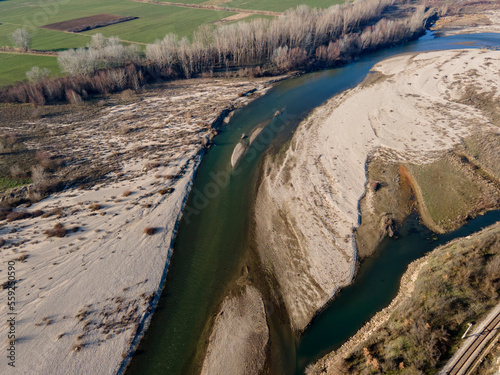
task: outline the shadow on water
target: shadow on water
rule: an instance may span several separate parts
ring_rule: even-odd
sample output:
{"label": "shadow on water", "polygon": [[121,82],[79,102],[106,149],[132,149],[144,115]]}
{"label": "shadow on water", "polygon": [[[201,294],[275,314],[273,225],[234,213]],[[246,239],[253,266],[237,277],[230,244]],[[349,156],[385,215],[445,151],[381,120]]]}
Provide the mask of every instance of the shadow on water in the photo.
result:
{"label": "shadow on water", "polygon": [[[132,375],[167,374],[171,375],[196,373],[200,362],[199,351],[207,337],[207,329],[213,316],[231,281],[236,277],[249,250],[249,234],[252,223],[251,209],[254,198],[259,161],[273,139],[286,139],[307,114],[333,96],[360,83],[374,64],[395,54],[427,50],[463,48],[455,43],[475,41],[477,47],[498,45],[499,36],[495,34],[470,35],[416,41],[402,46],[375,52],[341,68],[312,73],[280,82],[265,95],[234,114],[229,125],[222,128],[220,134],[214,138],[214,144],[205,155],[197,173],[178,231],[164,289],[150,326],[127,372]],[[271,355],[284,365],[280,372],[284,374],[294,373],[295,364],[294,341],[288,327],[274,325],[272,315],[269,321],[272,342],[283,342],[282,349]],[[270,124],[263,130],[233,173],[230,167],[230,158],[235,145],[239,142],[242,133],[250,134],[255,127],[271,119]],[[315,337],[306,332],[299,346],[300,361],[305,363],[332,346],[328,341],[325,345],[307,344],[308,337]],[[382,283],[396,291],[398,277],[387,276]],[[322,313],[310,327],[311,334],[322,319]],[[353,315],[360,309],[352,304],[349,315]],[[273,115],[284,107],[284,112],[273,120]],[[317,352],[313,354],[309,347],[314,347]]]}

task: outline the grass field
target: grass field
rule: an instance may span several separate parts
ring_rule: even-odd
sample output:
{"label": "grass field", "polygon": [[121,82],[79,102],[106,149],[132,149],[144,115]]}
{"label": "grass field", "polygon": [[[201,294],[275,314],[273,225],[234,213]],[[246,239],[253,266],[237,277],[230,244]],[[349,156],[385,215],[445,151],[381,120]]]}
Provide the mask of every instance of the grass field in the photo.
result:
{"label": "grass field", "polygon": [[[11,35],[17,28],[25,28],[33,35],[32,49],[57,51],[84,46],[90,41],[91,35],[101,33],[106,36],[117,36],[124,41],[145,44],[162,38],[168,33],[174,33],[180,36],[191,36],[194,30],[203,24],[210,24],[235,14],[231,12],[140,3],[129,0],[48,0],[41,2],[34,0],[0,0],[0,46],[12,46]],[[256,10],[279,11],[305,3],[313,7],[327,7],[343,0],[236,0],[228,2],[221,0],[175,0],[179,2],[193,4],[214,5]],[[0,87],[25,78],[25,72],[35,65],[48,68],[54,72],[58,71],[55,57],[37,57],[25,55],[15,56],[2,54],[0,58]],[[76,34],[67,32],[43,29],[44,25],[71,20],[77,18],[92,16],[98,14],[110,14],[120,16],[136,16],[138,19]],[[260,16],[255,15],[244,19],[245,22]]]}
{"label": "grass field", "polygon": [[[11,45],[10,35],[17,28],[24,27],[34,35],[33,42],[33,48],[38,49],[57,50],[83,46],[87,43],[91,34],[100,32],[107,36],[118,35],[121,39],[144,43],[150,43],[170,32],[176,33],[180,36],[189,36],[201,24],[210,23],[229,16],[234,13],[198,9],[194,9],[138,3],[127,0],[88,0],[84,2],[76,0],[65,0],[63,5],[55,6],[41,6],[36,1],[9,0],[0,2],[1,23],[0,28],[0,45]],[[78,34],[72,34],[63,32],[40,29],[39,26],[93,15],[105,13],[121,16],[137,16],[139,19]],[[54,0],[43,4],[60,4]]]}
{"label": "grass field", "polygon": [[168,0],[172,2],[190,4],[211,5],[223,7],[256,10],[272,11],[281,12],[287,9],[295,7],[302,4],[306,4],[310,7],[325,8],[335,4],[343,3],[343,0],[235,0],[231,1],[217,0],[210,0],[206,1],[202,0]]}
{"label": "grass field", "polygon": [[44,68],[48,68],[54,74],[59,74],[60,70],[55,56],[46,56],[24,55],[18,54],[0,53],[0,87],[15,83],[17,81],[21,81],[26,79],[25,72],[29,70],[35,65]]}

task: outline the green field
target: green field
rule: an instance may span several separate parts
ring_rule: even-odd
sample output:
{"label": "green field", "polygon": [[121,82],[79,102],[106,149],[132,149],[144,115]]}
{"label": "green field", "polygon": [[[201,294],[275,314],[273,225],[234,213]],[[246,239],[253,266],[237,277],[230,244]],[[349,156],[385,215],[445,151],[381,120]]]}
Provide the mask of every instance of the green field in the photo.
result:
{"label": "green field", "polygon": [[341,0],[313,0],[309,1],[305,0],[276,0],[272,1],[266,0],[235,0],[222,5],[227,7],[236,8],[258,10],[274,11],[278,12],[283,11],[289,8],[294,8],[299,5],[304,4],[308,5],[310,7],[323,8],[327,8],[332,5],[337,4],[345,2]]}
{"label": "green field", "polygon": [[[0,46],[12,46],[11,35],[18,28],[26,28],[33,36],[32,49],[58,51],[85,46],[90,40],[92,34],[101,33],[106,36],[119,36],[123,41],[142,44],[150,43],[162,38],[168,33],[174,33],[180,36],[191,36],[194,30],[203,24],[209,24],[235,14],[232,12],[140,3],[129,0],[47,0],[43,2],[32,0],[0,0]],[[53,72],[59,72],[55,57],[20,55],[16,56],[3,54],[0,57],[0,87],[25,78],[25,72],[35,65],[49,68]],[[258,10],[279,11],[305,3],[310,6],[319,7],[327,7],[343,0],[236,0],[229,2],[218,0],[174,0],[181,3],[212,5]],[[45,25],[103,13],[121,16],[136,16],[138,19],[77,34],[40,28]],[[261,16],[255,15],[244,19],[246,22]]]}
{"label": "green field", "polygon": [[26,78],[25,72],[29,70],[35,65],[41,68],[48,68],[54,74],[59,74],[59,68],[57,62],[57,58],[54,56],[46,56],[24,55],[18,54],[0,53],[0,87],[15,83],[15,82],[25,80]]}
{"label": "green field", "polygon": [[[7,0],[0,2],[0,45],[13,45],[9,37],[16,28],[24,27],[33,35],[33,49],[57,50],[83,46],[90,40],[89,35],[100,32],[107,36],[117,35],[122,39],[142,43],[150,43],[168,33],[172,32],[182,36],[189,36],[201,24],[210,23],[229,16],[234,13],[139,3],[128,0],[88,0],[84,2],[76,0],[64,0],[60,2],[52,0],[42,4],[49,4],[41,7],[39,1]],[[102,13],[111,14],[121,16],[137,16],[139,19],[78,34],[47,30],[39,27],[44,25]]]}
{"label": "green field", "polygon": [[172,2],[190,4],[213,5],[223,7],[256,10],[272,11],[281,12],[287,9],[295,7],[302,4],[306,4],[310,7],[322,8],[326,8],[332,5],[345,2],[342,0],[235,0],[227,2],[223,0],[168,0],[168,2]]}

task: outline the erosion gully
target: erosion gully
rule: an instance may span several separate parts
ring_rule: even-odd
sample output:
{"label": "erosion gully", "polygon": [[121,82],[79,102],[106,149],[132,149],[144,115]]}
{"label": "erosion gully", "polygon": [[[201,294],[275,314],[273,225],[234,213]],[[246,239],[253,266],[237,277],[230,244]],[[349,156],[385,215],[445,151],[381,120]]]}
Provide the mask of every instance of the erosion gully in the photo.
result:
{"label": "erosion gully", "polygon": [[[164,289],[150,326],[126,372],[127,375],[178,374],[199,374],[203,353],[213,319],[222,300],[247,263],[251,246],[252,212],[260,161],[265,151],[290,137],[297,126],[310,112],[331,97],[359,84],[377,62],[397,54],[421,51],[467,48],[500,47],[500,34],[474,34],[437,38],[428,33],[424,37],[404,45],[371,53],[356,61],[340,68],[310,73],[278,83],[266,94],[235,113],[229,124],[224,126],[213,140],[213,145],[206,153],[198,170],[178,231]],[[494,212],[476,219],[458,231],[437,237],[427,230],[413,216],[404,223],[399,240],[385,239],[374,256],[363,263],[353,284],[341,291],[328,307],[317,316],[299,338],[268,309],[268,322],[270,329],[271,350],[269,371],[274,374],[302,374],[306,366],[342,344],[378,311],[388,305],[397,292],[400,279],[408,264],[439,245],[459,236],[470,234],[500,219],[500,212]],[[243,160],[233,170],[230,165],[231,153],[243,134],[248,134],[263,124],[267,125],[254,142]],[[282,109],[282,114],[274,117]]]}

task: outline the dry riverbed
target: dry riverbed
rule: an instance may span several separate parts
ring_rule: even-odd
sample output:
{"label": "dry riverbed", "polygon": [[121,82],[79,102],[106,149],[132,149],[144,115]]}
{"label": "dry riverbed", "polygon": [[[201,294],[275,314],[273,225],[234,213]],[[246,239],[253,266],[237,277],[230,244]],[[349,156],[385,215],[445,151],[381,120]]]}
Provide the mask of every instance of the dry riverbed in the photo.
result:
{"label": "dry riverbed", "polygon": [[[114,374],[122,370],[151,316],[152,308],[160,293],[172,253],[172,243],[181,213],[204,149],[217,130],[213,127],[232,111],[266,92],[273,81],[261,79],[251,80],[188,80],[169,84],[162,89],[129,98],[112,97],[88,111],[80,110],[64,115],[43,115],[30,120],[14,122],[4,120],[0,126],[2,133],[15,135],[16,142],[11,151],[4,149],[2,156],[13,157],[9,153],[30,154],[39,151],[36,161],[49,164],[35,184],[1,193],[3,203],[31,199],[33,203],[6,212],[0,223],[0,276],[2,283],[7,280],[6,264],[14,260],[16,271],[16,374]],[[63,181],[66,187],[37,202],[37,184],[54,185],[54,181]],[[6,302],[0,306],[0,319],[5,322],[8,314]],[[0,361],[0,372],[9,373],[7,360]],[[7,289],[0,289],[0,300],[7,301]],[[9,343],[2,339],[1,350],[5,353]],[[1,110],[18,111],[10,106]]]}

